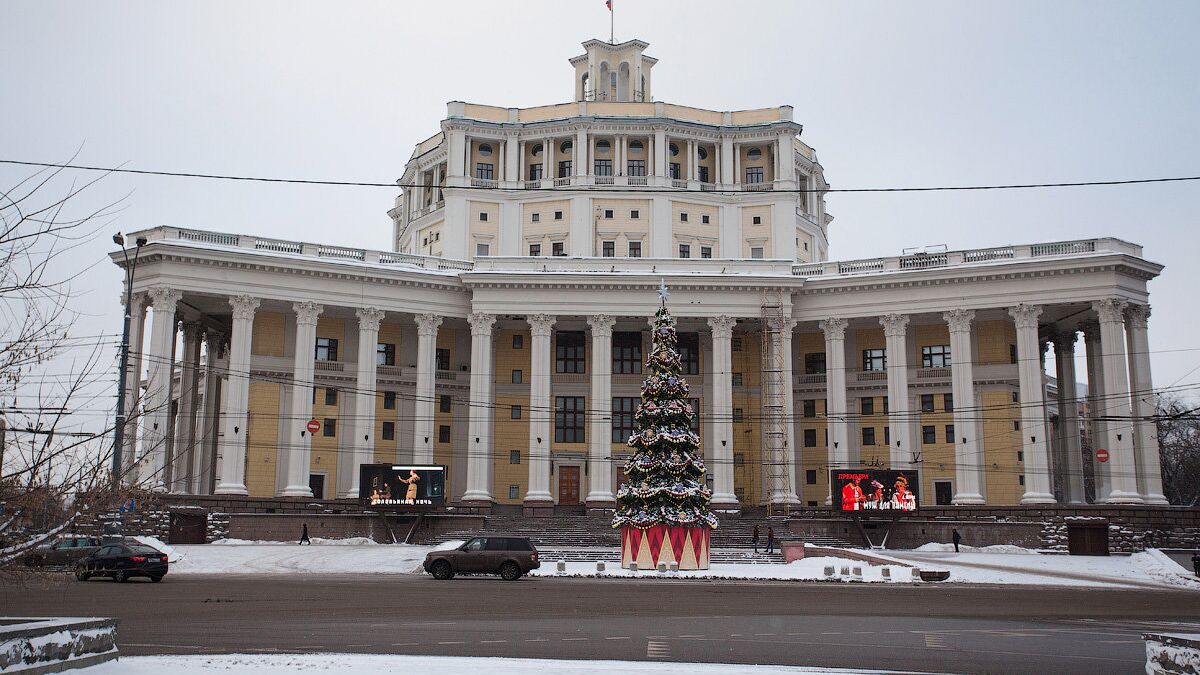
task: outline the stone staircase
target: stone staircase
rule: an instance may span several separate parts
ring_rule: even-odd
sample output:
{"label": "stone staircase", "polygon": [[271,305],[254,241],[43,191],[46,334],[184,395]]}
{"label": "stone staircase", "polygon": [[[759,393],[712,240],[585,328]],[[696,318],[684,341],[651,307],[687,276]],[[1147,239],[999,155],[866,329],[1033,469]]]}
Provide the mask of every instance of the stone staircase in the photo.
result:
{"label": "stone staircase", "polygon": [[[539,555],[544,568],[553,569],[553,563],[560,561],[571,562],[592,562],[603,561],[615,565],[620,561],[620,548],[579,548],[573,549],[543,548],[539,547]],[[710,564],[785,564],[784,556],[778,550],[772,554],[756,553],[752,550],[736,549],[711,549],[710,554]]]}

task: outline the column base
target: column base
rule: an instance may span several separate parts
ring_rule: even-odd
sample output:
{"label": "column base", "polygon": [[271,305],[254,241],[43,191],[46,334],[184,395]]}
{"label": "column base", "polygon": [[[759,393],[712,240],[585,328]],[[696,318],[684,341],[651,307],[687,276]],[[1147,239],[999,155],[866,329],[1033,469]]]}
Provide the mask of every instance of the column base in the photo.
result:
{"label": "column base", "polygon": [[553,515],[555,505],[548,493],[544,494],[536,494],[532,493],[527,495],[523,503],[523,515],[531,517],[544,517]]}
{"label": "column base", "polygon": [[338,497],[340,499],[357,499],[361,496],[359,491],[356,487],[355,489],[343,491]]}
{"label": "column base", "polygon": [[1103,502],[1107,504],[1143,504],[1144,500],[1138,493],[1113,490]]}
{"label": "column base", "polygon": [[477,506],[485,504],[489,506],[493,505],[495,500],[491,494],[483,490],[467,490],[459,500],[461,504],[466,505]]}
{"label": "column base", "polygon": [[1169,506],[1169,501],[1163,494],[1152,494],[1143,496],[1143,503],[1147,505],[1152,505]]}
{"label": "column base", "polygon": [[306,485],[302,486],[298,485],[290,485],[276,493],[278,497],[313,497],[310,487]]}
{"label": "column base", "polygon": [[1038,504],[1053,504],[1057,503],[1053,495],[1048,493],[1038,493],[1026,492],[1020,502],[1023,505]]}
{"label": "column base", "polygon": [[952,500],[952,505],[956,506],[973,505],[986,505],[986,500],[982,495],[975,493],[961,493],[954,496]]}
{"label": "column base", "polygon": [[239,495],[244,496],[248,494],[246,486],[240,483],[222,483],[217,485],[212,494],[221,495]]}
{"label": "column base", "polygon": [[611,513],[615,511],[617,506],[616,502],[613,498],[605,499],[595,499],[589,498],[585,500],[585,508],[590,513]]}
{"label": "column base", "polygon": [[474,514],[485,515],[490,515],[491,511],[494,506],[494,501],[489,497],[481,499],[469,498],[465,496],[457,505],[460,509],[467,510]]}

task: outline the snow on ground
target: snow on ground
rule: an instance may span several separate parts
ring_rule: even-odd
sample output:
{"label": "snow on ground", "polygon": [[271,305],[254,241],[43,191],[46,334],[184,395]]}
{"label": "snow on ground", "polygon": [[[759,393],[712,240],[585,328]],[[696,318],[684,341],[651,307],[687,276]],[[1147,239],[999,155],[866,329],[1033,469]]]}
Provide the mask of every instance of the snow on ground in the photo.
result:
{"label": "snow on ground", "polygon": [[[992,553],[1005,554],[1037,554],[1037,551],[1013,545],[993,545],[981,547],[974,547],[966,545],[960,545],[960,551],[965,552]],[[923,545],[912,550],[918,552],[954,552],[954,545],[951,543],[935,543],[931,542]]]}
{"label": "snow on ground", "polygon": [[281,544],[277,542],[259,543],[180,545],[176,547],[183,559],[170,565],[169,575],[186,574],[285,574],[304,573],[315,574],[348,573],[404,574],[422,572],[420,566],[431,547],[400,544],[390,545],[347,543],[343,540],[318,541],[314,538],[314,545]]}
{"label": "snow on ground", "polygon": [[[330,539],[314,537],[310,539],[312,545],[352,545],[356,546],[367,545],[379,545],[374,540],[366,537],[355,537],[340,539]],[[211,543],[219,545],[297,545],[297,541],[250,540],[226,538],[217,540]]]}
{"label": "snow on ground", "polygon": [[[884,582],[891,581],[912,582],[911,569],[902,565],[888,566],[872,566],[862,562],[836,557],[811,557],[785,564],[712,564],[709,570],[700,570],[659,573],[654,570],[641,570],[635,573],[620,567],[618,561],[607,561],[605,572],[598,572],[594,562],[567,562],[565,574],[559,575],[552,551],[542,555],[542,567],[531,572],[531,576],[566,576],[616,578],[629,577],[652,578],[710,579],[814,580]],[[834,576],[825,577],[825,566],[834,567]],[[886,567],[891,571],[892,579],[884,579],[882,570]],[[861,570],[861,577],[853,574],[855,568]],[[843,567],[847,570],[847,574],[842,574]]]}
{"label": "snow on ground", "polygon": [[417,672],[423,675],[456,675],[460,673],[485,671],[491,675],[587,675],[598,672],[614,675],[770,675],[892,673],[897,671],[862,671],[846,669],[731,664],[569,660],[352,654],[231,654],[227,655],[198,656],[187,655],[123,657],[119,660],[78,670],[81,675],[160,675],[165,672],[183,675],[223,672],[251,673],[255,675],[286,675],[300,671],[315,673],[378,672]]}
{"label": "snow on ground", "polygon": [[182,556],[176,549],[155,537],[142,535],[126,537],[126,539],[131,539],[145,545],[155,549],[167,555],[169,563],[173,564],[181,560]]}

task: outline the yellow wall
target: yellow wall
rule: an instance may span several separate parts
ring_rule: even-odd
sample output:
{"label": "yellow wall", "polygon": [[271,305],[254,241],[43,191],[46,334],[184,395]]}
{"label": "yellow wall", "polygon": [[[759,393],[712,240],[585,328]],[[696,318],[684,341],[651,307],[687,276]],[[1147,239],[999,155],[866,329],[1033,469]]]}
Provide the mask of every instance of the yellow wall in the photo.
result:
{"label": "yellow wall", "polygon": [[[542,244],[541,256],[552,256],[552,242],[563,242],[565,253],[570,254],[570,200],[556,200],[547,202],[526,203],[522,205],[522,244],[521,255],[528,255],[530,244]],[[554,216],[556,212],[562,212],[562,219],[556,220]],[[533,222],[533,213],[539,214],[539,222]]]}
{"label": "yellow wall", "polygon": [[[765,140],[756,144],[744,144],[737,147],[740,154],[741,173],[738,177],[738,183],[745,183],[746,169],[753,167],[763,167],[763,183],[769,183],[774,180],[773,169],[773,143]],[[748,155],[751,148],[757,148],[762,151],[758,160],[750,160]]]}
{"label": "yellow wall", "polygon": [[[921,413],[917,435],[917,441],[922,455],[920,498],[923,505],[932,505],[936,503],[933,481],[944,480],[955,481],[955,460],[954,443],[946,443],[945,426],[954,424],[953,413],[944,411],[944,392],[932,393],[934,400],[934,413]],[[937,443],[923,444],[920,426],[933,426]],[[956,428],[955,435],[961,436]]]}
{"label": "yellow wall", "polygon": [[254,496],[273,496],[276,491],[276,473],[278,457],[278,437],[281,385],[271,382],[251,381],[249,387],[249,418],[247,432],[248,447],[247,452],[247,463],[245,477],[248,494]]}
{"label": "yellow wall", "polygon": [[[325,474],[324,495],[313,495],[318,498],[336,498],[337,470],[339,454],[338,439],[349,432],[346,420],[340,419],[338,405],[325,405],[326,387],[317,387],[315,401],[312,407],[312,417],[323,424],[325,419],[331,418],[337,420],[334,437],[325,437],[322,429],[311,436],[311,449],[310,472]],[[338,404],[350,393],[344,390],[338,390]],[[319,321],[318,326],[318,335],[321,336],[321,325]],[[341,320],[329,320],[341,324]]]}
{"label": "yellow wall", "polygon": [[[477,163],[489,163],[493,165],[493,179],[498,181],[503,165],[503,156],[501,150],[501,143],[494,140],[485,139],[472,142],[471,147],[470,162],[466,169],[466,173],[473,178],[476,174],[475,170]],[[481,145],[489,145],[492,151],[489,156],[484,156],[480,153],[479,149]]]}
{"label": "yellow wall", "polygon": [[[596,238],[594,244],[594,256],[602,256],[602,241],[615,241],[615,257],[626,257],[628,253],[628,241],[640,241],[642,245],[642,257],[650,256],[649,245],[649,228],[651,220],[651,202],[647,200],[627,200],[597,199],[593,201]],[[613,210],[613,218],[604,218],[605,210]],[[636,220],[630,217],[633,210],[638,211],[639,216]]]}
{"label": "yellow wall", "polygon": [[[824,504],[824,499],[828,492],[828,446],[826,434],[829,423],[826,417],[826,401],[819,397],[815,402],[816,417],[803,417],[803,404],[800,404],[799,423],[796,441],[801,449],[801,464],[797,473],[800,482],[804,502],[816,501],[819,506]],[[807,429],[815,430],[816,436],[816,447],[806,447],[804,437]],[[806,482],[806,470],[816,470],[816,484],[810,484]],[[798,397],[797,402],[810,396]]]}
{"label": "yellow wall", "polygon": [[278,357],[284,356],[284,347],[285,315],[277,312],[257,312],[254,317],[252,343],[252,355]]}
{"label": "yellow wall", "polygon": [[437,256],[441,256],[442,246],[441,237],[443,221],[438,221],[420,229],[416,234],[417,238],[418,254]]}
{"label": "yellow wall", "polygon": [[[763,247],[764,257],[769,258],[774,257],[771,221],[772,206],[751,206],[740,209],[742,229],[742,246],[741,257],[746,258],[751,258],[751,247]],[[760,224],[756,225],[752,222],[756,216],[760,218]]]}
{"label": "yellow wall", "polygon": [[[672,201],[672,214],[673,246],[669,256],[678,257],[680,244],[689,244],[691,248],[690,254],[691,258],[701,258],[701,246],[711,246],[713,257],[719,257],[719,209],[714,205],[686,202]],[[688,213],[688,222],[682,222],[682,213]],[[707,215],[709,222],[705,224],[704,219]]]}
{"label": "yellow wall", "polygon": [[1016,345],[1015,328],[1013,322],[1004,320],[993,320],[989,321],[978,321],[976,327],[977,337],[978,363],[982,365],[1010,363],[1010,345]]}
{"label": "yellow wall", "polygon": [[1022,451],[1021,432],[1012,426],[1019,421],[1019,404],[1013,403],[1011,391],[984,391],[981,397],[984,414],[983,435],[985,454],[986,497],[989,504],[1002,505],[1018,504],[1025,488],[1019,482],[1019,476],[1024,472],[1024,462],[1017,459],[1018,451]]}
{"label": "yellow wall", "polygon": [[[476,256],[476,244],[485,243],[489,245],[489,255],[498,255],[498,236],[500,217],[500,208],[499,204],[492,202],[470,201],[468,207],[468,221],[470,225],[470,237],[468,255],[472,257]],[[482,219],[481,214],[486,214],[486,221]]]}
{"label": "yellow wall", "polygon": [[[493,494],[498,503],[513,504],[521,503],[528,487],[529,407],[529,397],[527,393],[510,394],[497,392],[494,425]],[[523,374],[523,384],[514,386],[527,392],[530,372],[530,334],[528,330],[496,330],[495,335],[495,382],[498,387],[511,386],[511,371],[518,368]],[[511,450],[519,450],[521,458],[521,464],[510,464],[510,454]],[[511,419],[511,405],[521,405],[521,419]],[[513,335],[522,335],[523,345],[521,349],[513,349]],[[519,485],[517,499],[509,499],[509,485]]]}
{"label": "yellow wall", "polygon": [[742,347],[741,351],[733,351],[731,362],[732,372],[742,374],[742,386],[734,384],[732,394],[734,409],[742,409],[742,422],[734,421],[733,426],[735,459],[740,453],[745,461],[739,466],[735,460],[734,473],[735,491],[740,488],[743,492],[743,503],[756,504],[762,499],[762,482],[761,427],[759,420],[761,416],[761,405],[757,390],[760,384],[761,360],[761,337],[756,333],[746,333],[736,332],[734,338],[741,337]]}

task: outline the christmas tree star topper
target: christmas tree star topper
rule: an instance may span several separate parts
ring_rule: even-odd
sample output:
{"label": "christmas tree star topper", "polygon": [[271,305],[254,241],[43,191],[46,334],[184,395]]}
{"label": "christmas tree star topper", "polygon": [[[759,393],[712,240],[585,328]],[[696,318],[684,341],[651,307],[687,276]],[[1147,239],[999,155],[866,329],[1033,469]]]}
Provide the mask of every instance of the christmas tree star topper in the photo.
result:
{"label": "christmas tree star topper", "polygon": [[669,296],[669,293],[665,283],[665,279],[660,279],[660,286],[658,289],[658,293],[664,307]]}

